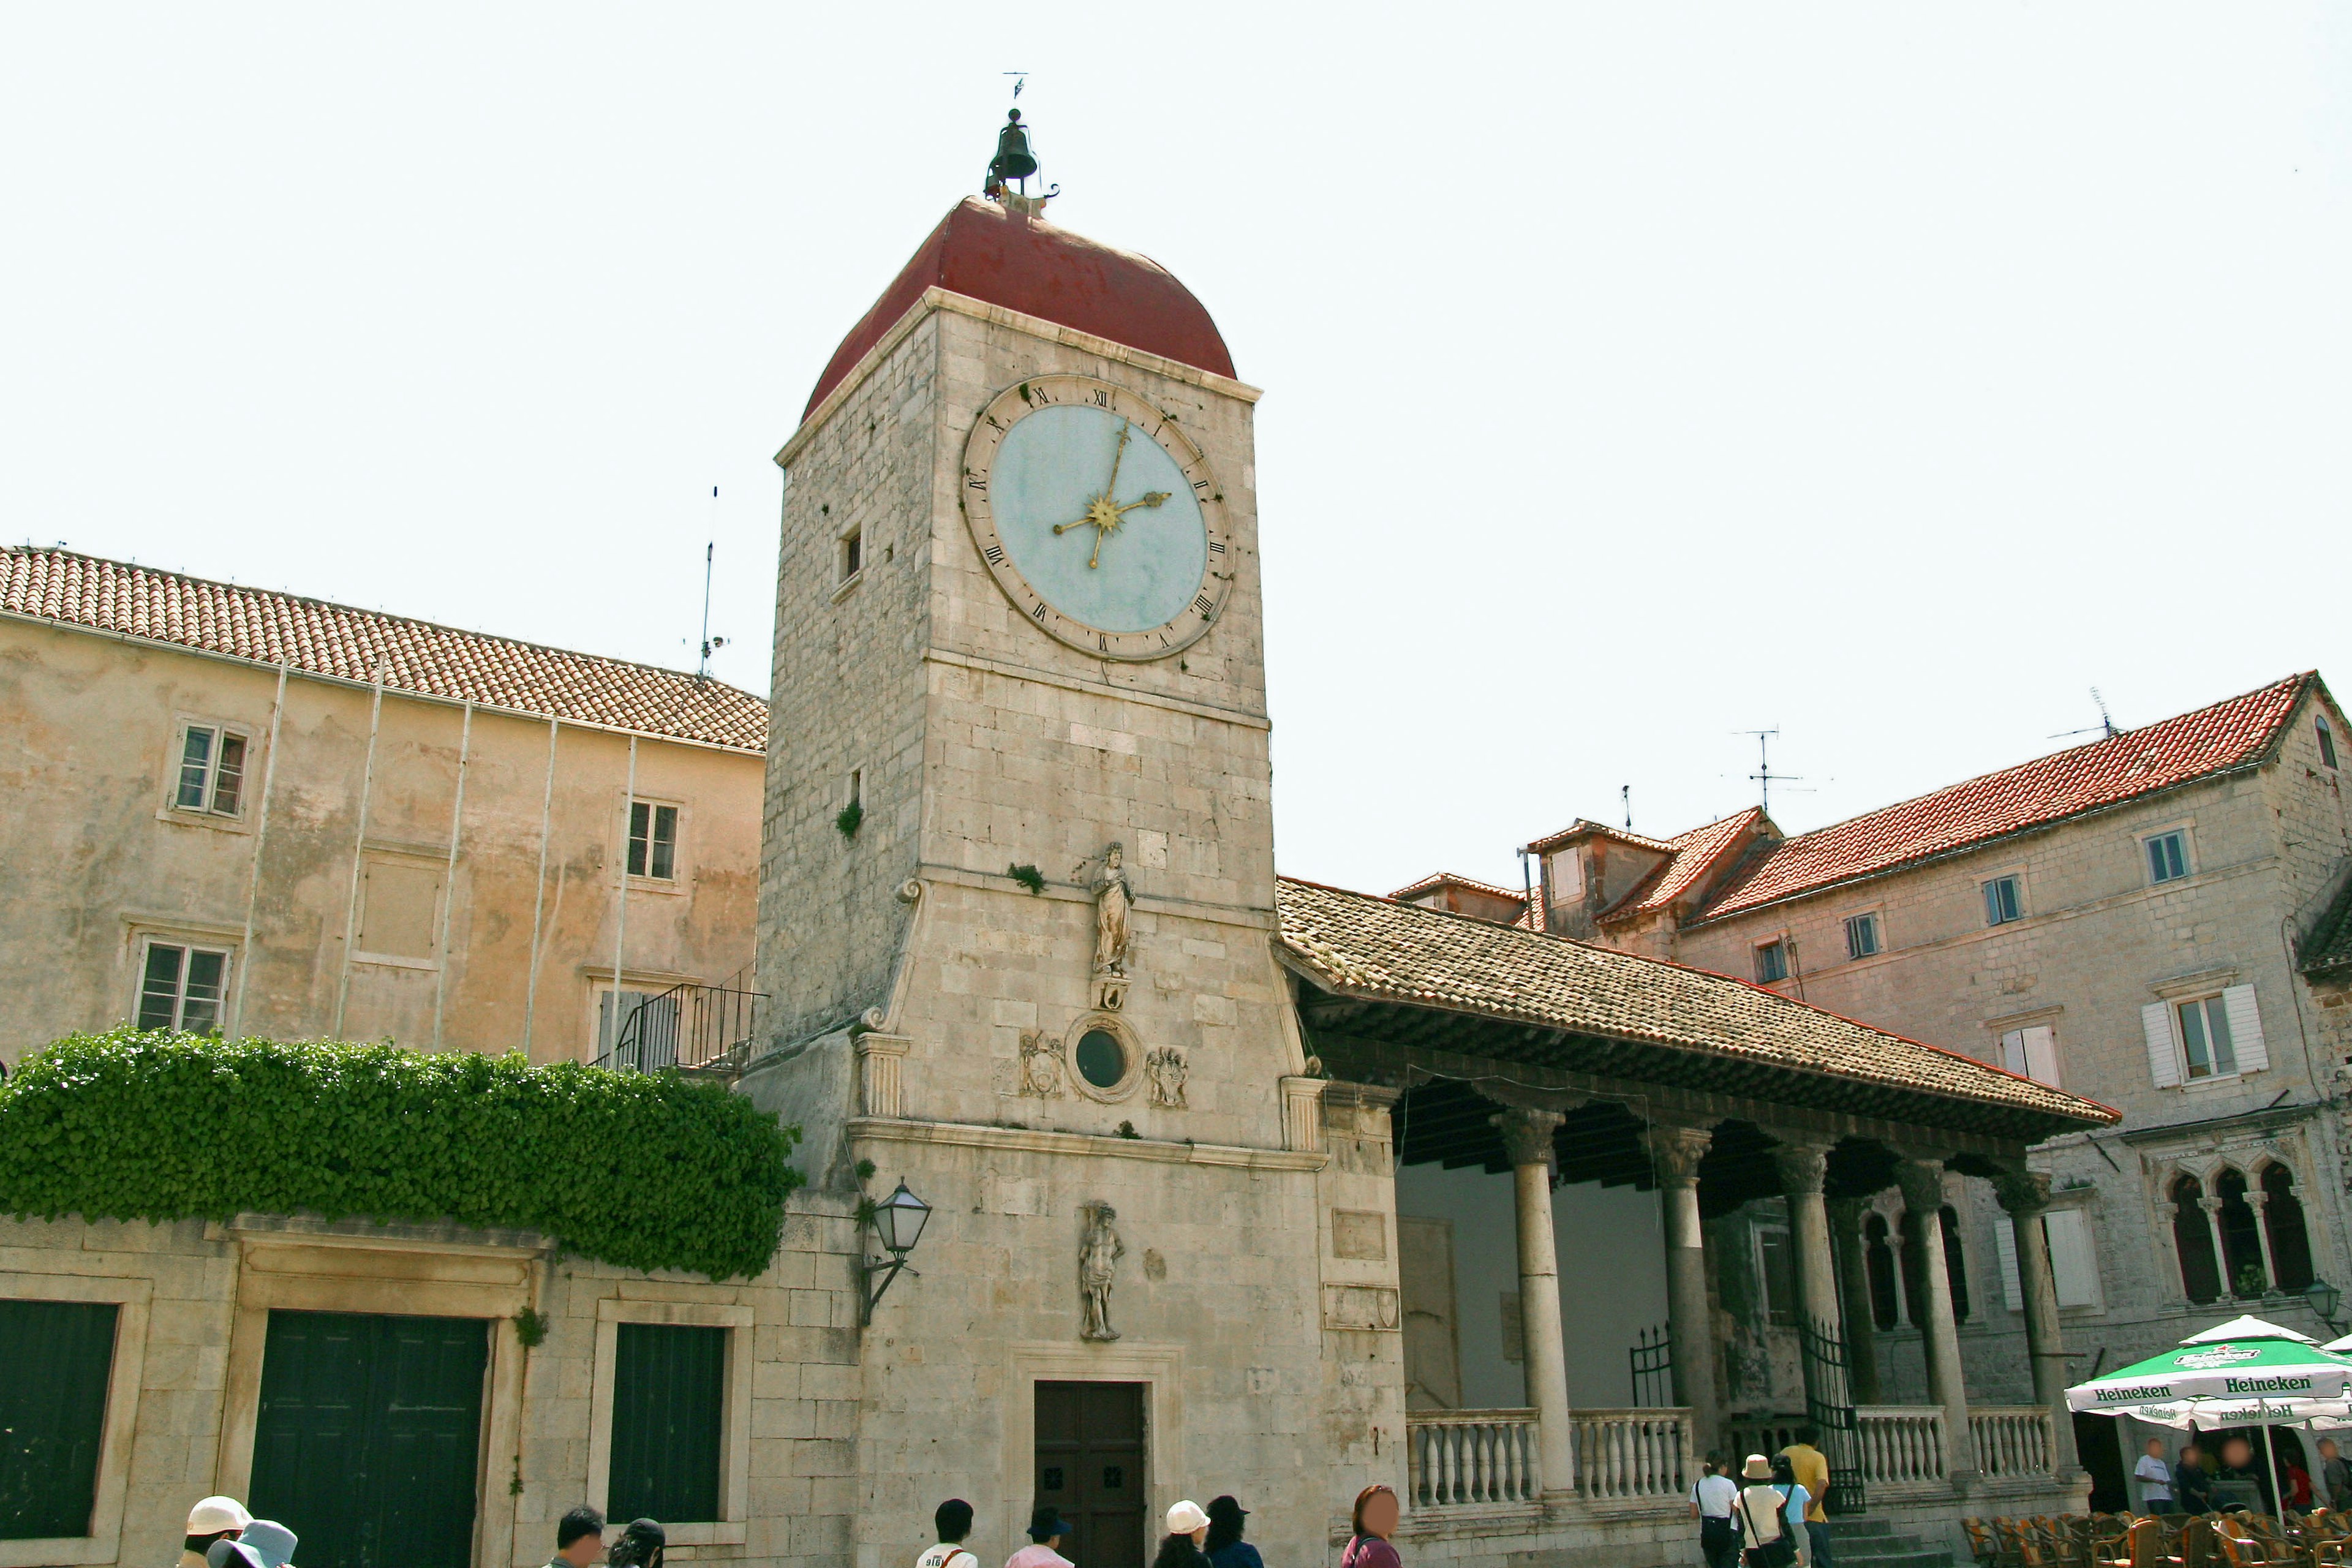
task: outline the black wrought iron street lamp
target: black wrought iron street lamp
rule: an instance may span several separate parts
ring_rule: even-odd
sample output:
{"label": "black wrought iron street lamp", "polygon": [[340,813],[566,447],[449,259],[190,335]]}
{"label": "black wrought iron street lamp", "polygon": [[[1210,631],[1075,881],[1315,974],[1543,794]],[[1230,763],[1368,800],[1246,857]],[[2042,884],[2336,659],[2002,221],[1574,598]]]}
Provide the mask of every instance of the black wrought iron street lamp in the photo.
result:
{"label": "black wrought iron street lamp", "polygon": [[901,1271],[920,1275],[906,1262],[907,1254],[917,1246],[931,1210],[930,1206],[911,1192],[902,1177],[895,1191],[882,1202],[870,1205],[866,1219],[888,1258],[863,1263],[866,1291],[861,1323],[870,1324],[874,1310],[888,1286]]}
{"label": "black wrought iron street lamp", "polygon": [[2332,1332],[2342,1333],[2342,1327],[2335,1319],[2341,1299],[2341,1291],[2323,1279],[2315,1278],[2303,1292],[2306,1304]]}

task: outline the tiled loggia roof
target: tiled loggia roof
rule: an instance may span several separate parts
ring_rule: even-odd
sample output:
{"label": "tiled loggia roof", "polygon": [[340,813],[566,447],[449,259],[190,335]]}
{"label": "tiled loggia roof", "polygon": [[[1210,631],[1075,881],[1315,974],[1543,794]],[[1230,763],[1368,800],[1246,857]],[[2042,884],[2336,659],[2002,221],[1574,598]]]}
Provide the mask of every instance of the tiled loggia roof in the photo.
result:
{"label": "tiled loggia roof", "polygon": [[1840,1079],[2032,1119],[2050,1132],[2110,1124],[2120,1119],[2115,1110],[1968,1057],[1864,1026],[1735,979],[1539,932],[1285,878],[1278,889],[1279,938],[1286,960],[1320,988],[1341,996],[1472,1015],[1576,1034],[1637,1042],[1718,1058],[1724,1068],[1764,1067],[1792,1074]]}
{"label": "tiled loggia roof", "polygon": [[1695,921],[1716,919],[1975,846],[2254,763],[2265,758],[2302,698],[2317,684],[2317,674],[2307,671],[2211,706],[1979,777],[1776,844],[1739,872],[1690,917]]}
{"label": "tiled loggia roof", "polygon": [[58,549],[0,548],[0,611],[314,674],[372,684],[381,669],[385,688],[610,729],[764,752],[768,706],[753,694],[695,675],[477,633],[273,591],[225,584]]}

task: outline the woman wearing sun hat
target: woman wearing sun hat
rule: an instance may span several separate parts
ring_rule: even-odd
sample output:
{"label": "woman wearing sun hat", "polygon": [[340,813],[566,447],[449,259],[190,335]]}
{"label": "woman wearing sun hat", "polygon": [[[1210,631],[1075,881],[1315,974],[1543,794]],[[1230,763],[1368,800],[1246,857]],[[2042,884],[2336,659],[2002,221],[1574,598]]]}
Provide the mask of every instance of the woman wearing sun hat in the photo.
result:
{"label": "woman wearing sun hat", "polygon": [[1798,1561],[1797,1542],[1787,1527],[1785,1512],[1790,1499],[1774,1485],[1772,1462],[1760,1453],[1748,1456],[1741,1473],[1745,1484],[1738,1498],[1734,1511],[1742,1531],[1742,1562],[1745,1568],[1793,1568]]}
{"label": "woman wearing sun hat", "polygon": [[195,1502],[189,1515],[178,1568],[205,1568],[205,1553],[215,1542],[235,1537],[254,1521],[248,1510],[236,1500],[225,1496],[209,1496]]}
{"label": "woman wearing sun hat", "polygon": [[1209,1531],[1210,1517],[1197,1503],[1186,1499],[1171,1507],[1166,1517],[1168,1533],[1161,1542],[1152,1568],[1209,1568],[1208,1561],[1200,1549]]}

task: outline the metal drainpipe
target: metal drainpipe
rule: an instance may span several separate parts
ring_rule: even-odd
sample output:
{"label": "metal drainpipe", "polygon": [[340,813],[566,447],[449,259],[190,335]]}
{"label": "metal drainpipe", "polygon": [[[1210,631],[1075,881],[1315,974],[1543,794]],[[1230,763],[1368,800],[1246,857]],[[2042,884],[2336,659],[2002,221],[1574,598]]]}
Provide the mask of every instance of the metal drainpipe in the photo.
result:
{"label": "metal drainpipe", "polygon": [[359,910],[363,868],[363,856],[372,794],[373,758],[378,738],[385,665],[379,660],[373,686],[370,731],[363,765],[362,784],[345,924],[332,1037],[339,1040],[343,1037],[352,954],[356,940],[356,921]]}
{"label": "metal drainpipe", "polygon": [[547,765],[543,796],[533,922],[527,982],[526,1014],[522,1048],[528,1060],[532,1041],[545,899],[545,870],[549,843],[560,720],[551,717]]}
{"label": "metal drainpipe", "polygon": [[226,1033],[233,1039],[242,1032],[244,1000],[253,962],[253,940],[261,869],[288,677],[288,665],[279,663],[260,799],[257,808],[256,829],[242,937],[238,954],[236,988]]}
{"label": "metal drainpipe", "polygon": [[433,1048],[437,1051],[442,1047],[444,1008],[450,963],[448,937],[455,900],[454,879],[462,829],[462,815],[469,752],[473,705],[469,700],[465,706],[453,807],[450,845],[445,872],[436,954],[440,966],[436,976]]}

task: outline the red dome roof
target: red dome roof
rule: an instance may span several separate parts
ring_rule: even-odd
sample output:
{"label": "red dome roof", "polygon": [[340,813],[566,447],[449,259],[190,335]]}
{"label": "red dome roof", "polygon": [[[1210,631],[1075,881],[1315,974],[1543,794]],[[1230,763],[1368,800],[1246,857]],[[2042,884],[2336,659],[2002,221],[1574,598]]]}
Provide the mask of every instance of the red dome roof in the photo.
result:
{"label": "red dome roof", "polygon": [[1235,375],[1229,353],[1211,317],[1196,298],[1167,271],[1142,256],[1105,247],[1041,221],[1021,216],[976,195],[951,208],[885,292],[835,350],[803,410],[804,419],[931,286],[938,287],[1229,377]]}

